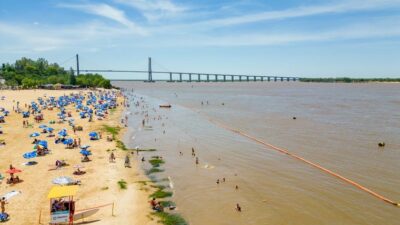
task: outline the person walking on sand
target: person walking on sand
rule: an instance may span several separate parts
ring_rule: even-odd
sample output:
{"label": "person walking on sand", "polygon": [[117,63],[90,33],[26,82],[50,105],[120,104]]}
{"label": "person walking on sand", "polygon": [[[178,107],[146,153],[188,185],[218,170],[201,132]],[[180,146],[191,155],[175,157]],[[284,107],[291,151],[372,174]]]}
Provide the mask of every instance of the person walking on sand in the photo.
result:
{"label": "person walking on sand", "polygon": [[115,162],[115,157],[114,152],[111,152],[110,157],[110,162]]}
{"label": "person walking on sand", "polygon": [[5,212],[5,204],[7,203],[5,197],[2,197],[0,201],[1,209],[1,213],[4,214]]}
{"label": "person walking on sand", "polygon": [[200,164],[199,163],[199,160],[197,156],[196,158],[196,165]]}
{"label": "person walking on sand", "polygon": [[195,151],[193,147],[192,148],[192,156],[195,156]]}

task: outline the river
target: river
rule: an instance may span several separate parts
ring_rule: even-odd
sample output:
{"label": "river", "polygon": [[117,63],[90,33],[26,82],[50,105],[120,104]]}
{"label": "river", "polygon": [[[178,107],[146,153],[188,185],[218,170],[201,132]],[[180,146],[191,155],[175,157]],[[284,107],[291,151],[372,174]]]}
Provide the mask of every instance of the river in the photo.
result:
{"label": "river", "polygon": [[[320,165],[360,184],[394,201],[400,201],[400,84],[371,83],[363,84],[333,84],[286,82],[184,83],[167,83],[115,82],[114,85],[134,90],[134,95],[143,97],[151,119],[148,124],[152,129],[141,129],[142,116],[132,102],[127,141],[130,147],[138,146],[158,149],[157,153],[166,159],[165,171],[156,176],[170,177],[173,183],[173,200],[178,206],[177,211],[192,225],[214,224],[219,225],[262,225],[305,224],[309,225],[334,224],[399,224],[400,208],[389,204],[341,180],[318,169],[217,125],[214,121],[242,131],[263,141],[285,149],[312,162]],[[158,104],[171,103],[172,109],[159,109]],[[200,165],[195,165],[195,158],[190,154],[193,146]],[[236,212],[235,207],[238,202],[242,208],[242,212]],[[378,148],[378,142],[385,142],[385,148]]]}

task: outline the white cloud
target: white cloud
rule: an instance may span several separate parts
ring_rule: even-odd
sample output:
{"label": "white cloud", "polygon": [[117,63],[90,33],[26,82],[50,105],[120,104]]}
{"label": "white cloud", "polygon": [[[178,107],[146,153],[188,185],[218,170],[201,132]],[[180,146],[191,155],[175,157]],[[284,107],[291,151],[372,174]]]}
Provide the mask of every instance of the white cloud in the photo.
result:
{"label": "white cloud", "polygon": [[187,10],[187,8],[180,6],[176,5],[176,4],[169,0],[115,0],[115,2],[126,5],[130,6],[138,10],[144,16],[150,21],[157,20],[161,18],[170,17],[174,16]]}
{"label": "white cloud", "polygon": [[231,26],[264,21],[275,20],[280,20],[293,18],[310,16],[326,14],[343,13],[355,11],[377,10],[382,8],[386,8],[394,6],[400,6],[400,0],[342,0],[334,4],[315,6],[305,6],[276,11],[269,11],[258,13],[254,13],[247,15],[238,16],[234,17],[230,17],[199,22],[198,25],[204,25],[210,27],[216,27]]}
{"label": "white cloud", "polygon": [[204,36],[190,39],[185,42],[184,40],[178,40],[181,45],[200,46],[263,46],[288,44],[302,42],[318,42],[329,41],[352,40],[359,40],[372,39],[400,37],[400,17],[388,17],[374,22],[350,24],[342,27],[330,28],[324,31],[317,32],[297,33],[284,32],[276,33],[254,33],[239,35],[227,35],[216,37]]}
{"label": "white cloud", "polygon": [[85,23],[67,26],[40,26],[42,25],[32,26],[29,24],[20,24],[0,22],[0,35],[1,39],[0,46],[0,52],[27,52],[32,51],[39,52],[57,50],[70,48],[89,49],[100,48],[97,46],[105,46],[109,40],[119,37],[136,37],[137,33],[129,29],[117,27],[111,27],[101,23]]}
{"label": "white cloud", "polygon": [[106,4],[60,4],[59,7],[74,9],[82,11],[87,13],[104,17],[117,22],[131,29],[139,34],[146,34],[145,30],[132,21],[128,19],[123,11]]}

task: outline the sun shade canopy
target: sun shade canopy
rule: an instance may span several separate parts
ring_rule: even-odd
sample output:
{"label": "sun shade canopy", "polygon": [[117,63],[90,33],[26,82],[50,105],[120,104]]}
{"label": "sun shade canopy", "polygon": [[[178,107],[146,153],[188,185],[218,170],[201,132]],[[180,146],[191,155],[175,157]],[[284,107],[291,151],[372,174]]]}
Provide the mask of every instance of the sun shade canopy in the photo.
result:
{"label": "sun shade canopy", "polygon": [[51,198],[59,198],[69,196],[74,196],[76,193],[78,189],[78,186],[76,185],[72,185],[70,186],[56,186],[52,187],[48,195],[49,200]]}

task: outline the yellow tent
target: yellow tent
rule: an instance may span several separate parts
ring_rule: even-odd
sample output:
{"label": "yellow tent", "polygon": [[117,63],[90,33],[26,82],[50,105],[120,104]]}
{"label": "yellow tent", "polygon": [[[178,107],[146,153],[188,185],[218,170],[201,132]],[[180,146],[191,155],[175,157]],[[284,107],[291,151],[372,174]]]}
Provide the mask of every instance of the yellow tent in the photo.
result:
{"label": "yellow tent", "polygon": [[71,186],[56,186],[52,187],[52,188],[49,193],[48,196],[49,199],[54,198],[58,198],[70,196],[74,196],[76,193],[78,189],[78,187],[77,185],[73,185]]}

